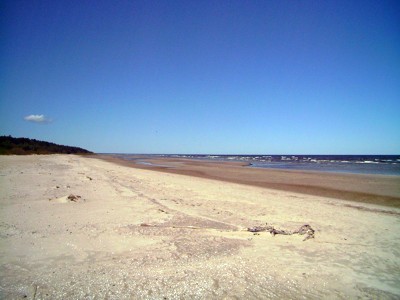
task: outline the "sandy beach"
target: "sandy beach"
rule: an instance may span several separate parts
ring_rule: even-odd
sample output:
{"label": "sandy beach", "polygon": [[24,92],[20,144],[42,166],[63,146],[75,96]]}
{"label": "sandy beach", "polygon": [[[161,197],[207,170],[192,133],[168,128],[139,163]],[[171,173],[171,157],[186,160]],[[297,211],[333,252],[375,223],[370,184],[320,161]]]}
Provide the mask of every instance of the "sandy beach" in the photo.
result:
{"label": "sandy beach", "polygon": [[387,206],[400,208],[400,176],[395,176],[360,174],[355,174],[285,170],[249,167],[247,162],[229,162],[175,158],[137,156],[133,161],[118,159],[112,156],[105,155],[97,157],[122,165],[138,168],[211,179],[273,189],[327,197],[338,199],[349,200],[356,202],[370,203]]}
{"label": "sandy beach", "polygon": [[[97,158],[69,155],[35,155],[31,156],[0,156],[0,299],[307,299],[400,299],[400,178],[396,176],[358,175],[346,175],[252,169],[239,164],[212,163],[180,160],[153,160],[150,165],[111,161]],[[272,226],[278,230],[295,231],[307,223],[315,230],[314,237],[304,241],[306,235],[273,235],[268,232],[249,232],[247,228]]]}

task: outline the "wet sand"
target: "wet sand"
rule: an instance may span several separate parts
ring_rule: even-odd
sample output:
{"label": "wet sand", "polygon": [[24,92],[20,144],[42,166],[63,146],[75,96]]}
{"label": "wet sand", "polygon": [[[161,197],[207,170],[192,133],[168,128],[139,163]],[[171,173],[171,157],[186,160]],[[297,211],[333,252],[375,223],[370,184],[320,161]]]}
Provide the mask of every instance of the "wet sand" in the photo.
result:
{"label": "wet sand", "polygon": [[[46,155],[42,156],[0,156],[0,299],[267,299],[323,299],[361,298],[398,299],[400,295],[400,238],[400,210],[398,206],[398,177],[345,175],[305,173],[252,169],[235,164],[210,165],[204,163],[176,160],[151,162],[168,166],[164,167],[137,165],[133,168],[125,163],[117,164],[99,159],[68,155]],[[265,226],[265,222],[278,229],[295,230],[307,223],[315,230],[315,238],[303,241],[304,235],[272,235],[266,232],[253,233],[246,231],[249,226]]]}
{"label": "wet sand", "polygon": [[333,198],[338,199],[350,200],[354,202],[362,202],[400,208],[400,176],[371,175],[315,172],[311,171],[279,170],[275,169],[259,168],[249,167],[247,163],[239,162],[221,162],[213,161],[176,158],[150,158],[143,156],[139,156],[133,161],[129,161],[108,156],[100,156],[102,159],[131,167],[192,176],[248,185],[267,188]]}

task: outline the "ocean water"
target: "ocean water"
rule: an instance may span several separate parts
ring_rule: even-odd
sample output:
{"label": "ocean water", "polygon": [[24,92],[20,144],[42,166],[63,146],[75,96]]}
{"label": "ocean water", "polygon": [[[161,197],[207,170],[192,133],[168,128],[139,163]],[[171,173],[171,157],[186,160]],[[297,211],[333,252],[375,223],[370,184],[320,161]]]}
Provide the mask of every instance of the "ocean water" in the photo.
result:
{"label": "ocean water", "polygon": [[[205,160],[247,162],[249,167],[277,169],[294,170],[299,170],[344,173],[369,174],[394,175],[400,177],[400,155],[208,155],[162,154],[156,155],[146,155],[146,157],[158,157],[185,158]],[[135,156],[127,154],[121,154],[116,156],[123,159],[132,160]]]}

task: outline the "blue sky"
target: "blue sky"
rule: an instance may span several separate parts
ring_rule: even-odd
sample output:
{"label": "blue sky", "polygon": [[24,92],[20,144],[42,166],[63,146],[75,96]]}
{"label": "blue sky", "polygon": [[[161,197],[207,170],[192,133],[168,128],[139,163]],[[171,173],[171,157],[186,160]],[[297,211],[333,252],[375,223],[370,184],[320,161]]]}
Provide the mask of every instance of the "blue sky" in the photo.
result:
{"label": "blue sky", "polygon": [[0,134],[33,138],[86,148],[96,152],[155,153],[298,154],[400,154],[400,1],[107,1],[60,1],[2,1],[0,20],[2,42],[0,48]]}

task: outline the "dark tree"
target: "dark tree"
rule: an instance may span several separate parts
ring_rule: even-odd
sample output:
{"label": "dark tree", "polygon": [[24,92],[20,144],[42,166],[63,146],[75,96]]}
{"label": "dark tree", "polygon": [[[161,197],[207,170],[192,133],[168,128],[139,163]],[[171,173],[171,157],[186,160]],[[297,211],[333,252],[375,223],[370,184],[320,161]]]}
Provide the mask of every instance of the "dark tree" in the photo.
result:
{"label": "dark tree", "polygon": [[15,138],[11,136],[0,136],[0,154],[4,155],[11,154],[21,155],[32,154],[88,154],[93,153],[87,150],[77,147],[66,146],[53,143],[26,138]]}

